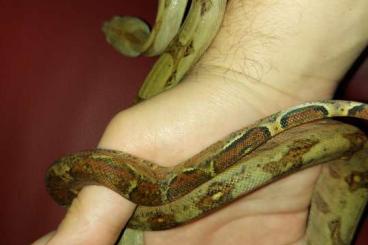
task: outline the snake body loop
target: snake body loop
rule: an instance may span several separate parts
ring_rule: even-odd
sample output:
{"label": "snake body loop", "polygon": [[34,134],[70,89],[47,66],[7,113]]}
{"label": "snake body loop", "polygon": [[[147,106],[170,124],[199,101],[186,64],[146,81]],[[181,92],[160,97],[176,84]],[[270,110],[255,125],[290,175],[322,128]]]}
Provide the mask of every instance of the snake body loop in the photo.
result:
{"label": "snake body loop", "polygon": [[103,25],[103,31],[106,35],[106,40],[119,52],[126,56],[135,57],[140,55],[153,56],[159,55],[165,50],[180,28],[181,24],[187,4],[188,0],[162,0],[158,2],[157,18],[156,18],[154,27],[150,30],[149,25],[139,18],[128,16],[116,16],[114,17]]}
{"label": "snake body loop", "polygon": [[[143,244],[143,234],[138,230],[159,230],[172,228],[200,218],[234,201],[243,196],[285,176],[317,164],[327,164],[318,181],[312,199],[306,236],[307,244],[350,244],[357,224],[368,197],[368,144],[366,135],[354,127],[327,119],[334,117],[351,117],[368,120],[368,105],[360,102],[328,100],[299,105],[274,114],[231,134],[175,167],[167,168],[123,152],[104,149],[87,150],[60,158],[49,169],[46,176],[47,189],[56,202],[67,207],[83,186],[90,184],[97,184],[106,186],[138,205],[128,224],[128,228],[119,244]],[[145,23],[134,17],[115,17],[103,27],[108,41],[120,52],[129,56],[162,54],[145,80],[137,100],[147,99],[177,85],[210,44],[220,26],[224,13],[226,4],[226,0],[191,0],[191,6],[187,7],[187,1],[175,0],[159,0],[156,22],[151,32]],[[185,8],[190,9],[184,17]]]}
{"label": "snake body loop", "polygon": [[[122,53],[131,56],[142,54],[150,55],[161,54],[146,78],[138,94],[138,101],[150,98],[164,91],[177,85],[209,46],[216,34],[222,22],[227,0],[192,0],[186,17],[180,28],[177,24],[182,20],[187,1],[175,0],[160,0],[156,21],[152,31],[149,36],[147,26],[142,24],[142,21],[134,17],[115,17],[109,22],[105,24],[103,29],[106,34],[106,39],[118,50]],[[136,51],[139,50],[146,50],[148,46],[152,47],[161,46],[153,51]],[[129,33],[136,33],[133,38]],[[161,47],[167,46],[165,50]],[[134,48],[137,44],[140,47]]]}

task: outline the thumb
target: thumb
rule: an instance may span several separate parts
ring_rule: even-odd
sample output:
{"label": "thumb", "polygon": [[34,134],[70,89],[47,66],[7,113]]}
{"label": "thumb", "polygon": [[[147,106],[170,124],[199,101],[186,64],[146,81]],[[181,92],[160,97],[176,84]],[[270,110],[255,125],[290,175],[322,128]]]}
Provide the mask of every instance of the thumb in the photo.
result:
{"label": "thumb", "polygon": [[134,204],[123,198],[118,194],[102,186],[85,186],[80,192],[71,205],[65,217],[59,226],[56,232],[47,243],[48,245],[61,244],[72,244],[76,245],[83,244],[96,244],[103,245],[114,244],[134,210],[135,206]]}

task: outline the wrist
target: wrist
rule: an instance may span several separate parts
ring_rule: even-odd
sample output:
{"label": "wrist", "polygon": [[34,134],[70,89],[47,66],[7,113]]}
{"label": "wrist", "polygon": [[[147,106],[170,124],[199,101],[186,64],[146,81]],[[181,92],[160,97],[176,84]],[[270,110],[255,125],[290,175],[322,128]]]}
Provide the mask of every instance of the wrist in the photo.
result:
{"label": "wrist", "polygon": [[368,23],[368,18],[365,12],[368,6],[367,1],[356,1],[353,7],[351,1],[299,1],[295,2],[275,1],[246,1],[237,0],[229,2],[223,25],[214,42],[198,64],[199,72],[205,71],[212,67],[220,67],[228,73],[232,71],[245,75],[240,81],[259,83],[280,90],[285,93],[297,95],[302,101],[309,100],[326,99],[332,96],[337,83],[368,42],[368,30],[364,23]]}

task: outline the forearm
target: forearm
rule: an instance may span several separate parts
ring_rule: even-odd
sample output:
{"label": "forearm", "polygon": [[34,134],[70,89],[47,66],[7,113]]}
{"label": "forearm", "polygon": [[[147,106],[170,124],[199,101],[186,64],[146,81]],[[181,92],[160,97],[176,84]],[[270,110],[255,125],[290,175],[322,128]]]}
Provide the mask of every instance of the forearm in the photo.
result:
{"label": "forearm", "polygon": [[[294,1],[230,1],[223,26],[211,48],[201,60],[200,65],[208,67],[214,66],[213,71],[221,67],[225,70],[235,71],[245,76],[234,79],[249,84],[260,84],[276,88],[288,94],[299,95],[300,100],[306,100],[330,97],[336,83],[346,71],[357,56],[368,43],[368,16],[366,12],[368,8],[368,1],[331,0],[325,1],[312,0]],[[198,73],[206,73],[199,70]]]}

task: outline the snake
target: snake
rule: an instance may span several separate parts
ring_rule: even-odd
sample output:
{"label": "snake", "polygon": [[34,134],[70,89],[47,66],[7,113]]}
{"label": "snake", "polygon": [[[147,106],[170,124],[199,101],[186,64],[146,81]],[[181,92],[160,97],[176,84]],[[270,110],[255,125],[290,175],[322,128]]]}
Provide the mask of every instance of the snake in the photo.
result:
{"label": "snake", "polygon": [[[307,244],[350,244],[368,198],[368,139],[364,132],[351,125],[329,119],[335,117],[348,117],[368,120],[368,105],[360,102],[337,100],[325,100],[297,105],[273,114],[234,132],[174,167],[164,167],[158,164],[121,151],[106,149],[98,149],[86,150],[66,155],[55,161],[48,169],[46,175],[46,186],[50,195],[58,204],[68,207],[84,186],[94,184],[105,186],[138,205],[129,221],[122,239],[119,244],[144,244],[143,230],[162,230],[169,229],[195,221],[231,203],[247,194],[255,191],[286,176],[318,164],[326,164],[327,168],[319,178],[312,196],[306,233]],[[142,20],[135,17],[115,17],[103,25],[103,30],[109,43],[122,54],[133,57],[140,55],[161,55],[152,68],[138,94],[137,102],[148,99],[177,85],[205,51],[215,36],[225,12],[226,0],[194,0],[190,1],[170,0],[160,0],[158,6],[156,21],[151,31]]]}

